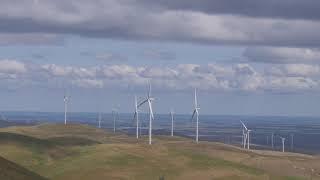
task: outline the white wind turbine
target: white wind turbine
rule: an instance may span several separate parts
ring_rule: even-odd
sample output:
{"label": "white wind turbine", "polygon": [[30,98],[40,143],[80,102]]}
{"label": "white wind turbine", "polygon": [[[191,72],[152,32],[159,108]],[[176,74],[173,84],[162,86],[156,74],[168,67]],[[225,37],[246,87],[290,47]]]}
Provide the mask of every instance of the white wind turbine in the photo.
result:
{"label": "white wind turbine", "polygon": [[64,99],[64,123],[66,126],[67,122],[67,115],[68,107],[68,103],[70,99],[70,96],[67,96],[65,92]]}
{"label": "white wind turbine", "polygon": [[113,128],[114,134],[116,131],[116,121],[118,118],[118,109],[117,108],[113,108],[112,110],[113,124]]}
{"label": "white wind turbine", "polygon": [[241,123],[243,128],[242,129],[242,140],[243,148],[245,149],[246,148],[247,134],[248,129],[247,128],[244,123],[240,120],[240,124]]}
{"label": "white wind turbine", "polygon": [[152,106],[152,101],[155,99],[151,97],[151,84],[149,84],[149,89],[148,93],[147,98],[138,105],[138,107],[142,106],[143,104],[148,103],[149,111],[149,143],[151,146],[152,142],[152,121],[154,120],[154,116]]}
{"label": "white wind turbine", "polygon": [[291,151],[293,151],[294,147],[294,134],[292,134],[294,133],[290,134],[291,138]]}
{"label": "white wind turbine", "polygon": [[250,134],[251,130],[248,129],[247,132],[247,137],[248,141],[247,139],[248,143],[247,149],[250,149]]}
{"label": "white wind turbine", "polygon": [[247,145],[247,149],[250,149],[250,132],[253,130],[249,130],[244,123],[240,120],[241,123],[243,127],[242,133],[243,131],[243,139],[242,137],[243,141],[243,148],[246,148],[246,144]]}
{"label": "white wind turbine", "polygon": [[135,98],[135,109],[134,118],[136,121],[136,137],[138,140],[139,136],[139,122],[138,111],[138,107],[137,96],[133,97]]}
{"label": "white wind turbine", "polygon": [[171,109],[170,113],[171,119],[171,136],[173,136],[174,130],[174,113],[172,109]]}
{"label": "white wind turbine", "polygon": [[274,133],[272,131],[271,140],[272,149],[274,149]]}
{"label": "white wind turbine", "polygon": [[194,95],[194,110],[192,115],[192,119],[191,117],[192,121],[194,117],[196,114],[196,141],[198,144],[199,127],[199,111],[197,111],[201,108],[198,107],[197,98],[197,92],[195,88]]}
{"label": "white wind turbine", "polygon": [[98,119],[98,128],[101,128],[101,121],[102,117],[101,112],[99,112]]}
{"label": "white wind turbine", "polygon": [[282,143],[282,152],[285,152],[284,145],[285,147],[285,142],[286,138],[280,136]]}

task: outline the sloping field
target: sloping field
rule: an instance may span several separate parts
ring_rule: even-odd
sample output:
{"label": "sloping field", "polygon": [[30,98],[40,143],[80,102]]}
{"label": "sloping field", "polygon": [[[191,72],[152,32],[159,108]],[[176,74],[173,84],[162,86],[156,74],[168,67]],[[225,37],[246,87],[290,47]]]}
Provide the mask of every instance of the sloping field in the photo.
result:
{"label": "sloping field", "polygon": [[39,175],[28,170],[27,169],[20,166],[1,157],[0,158],[0,179],[3,180],[45,180],[45,178],[44,178]]}
{"label": "sloping field", "polygon": [[196,179],[200,180],[213,179],[307,179],[320,179],[319,173],[320,167],[320,157],[298,154],[263,151],[246,151],[239,148],[218,143],[202,142],[196,144],[192,140],[178,137],[156,136],[153,145],[147,145],[147,137],[143,137],[139,140],[122,134],[115,134],[84,125],[71,125],[47,124],[30,127],[13,127],[0,129],[0,155],[33,171],[45,177],[53,179],[136,179],[140,180],[161,179],[190,180]]}

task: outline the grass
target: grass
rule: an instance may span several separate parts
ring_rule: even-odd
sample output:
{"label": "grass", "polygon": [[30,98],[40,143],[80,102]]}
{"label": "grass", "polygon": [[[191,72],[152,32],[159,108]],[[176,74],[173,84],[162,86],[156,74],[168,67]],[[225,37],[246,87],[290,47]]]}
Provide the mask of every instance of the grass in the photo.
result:
{"label": "grass", "polygon": [[[51,125],[46,124],[32,127],[15,127],[0,129],[0,155],[17,163],[45,177],[53,179],[135,179],[143,180],[158,179],[163,176],[165,180],[176,179],[200,179],[291,179],[298,179],[299,176],[303,177],[303,173],[291,175],[291,171],[285,172],[279,172],[265,167],[259,168],[254,164],[243,164],[245,158],[249,163],[255,158],[273,158],[238,149],[220,144],[203,142],[196,144],[187,139],[178,137],[168,138],[163,136],[155,137],[155,143],[151,146],[147,145],[145,137],[141,138],[138,142],[135,138],[128,137],[124,135],[108,133],[92,127],[81,125],[72,125],[66,126],[57,124]],[[277,158],[282,162],[288,161],[288,159]],[[290,163],[284,167],[278,167],[290,169]],[[277,162],[271,165],[277,166]],[[302,163],[294,160],[297,163]]]}
{"label": "grass", "polygon": [[290,176],[286,176],[285,175],[284,180],[304,180],[307,178],[296,177]]}
{"label": "grass", "polygon": [[181,156],[190,158],[190,162],[189,160],[188,165],[195,169],[207,169],[220,167],[221,168],[230,168],[235,169],[254,175],[263,175],[264,171],[263,170],[252,167],[239,163],[237,163],[218,158],[214,158],[202,153],[191,151],[192,150],[179,149],[173,148],[175,149],[171,149],[172,156]]}
{"label": "grass", "polygon": [[37,174],[28,170],[27,169],[20,166],[1,157],[0,158],[0,179],[6,180],[4,179],[17,180],[44,180],[46,179]]}

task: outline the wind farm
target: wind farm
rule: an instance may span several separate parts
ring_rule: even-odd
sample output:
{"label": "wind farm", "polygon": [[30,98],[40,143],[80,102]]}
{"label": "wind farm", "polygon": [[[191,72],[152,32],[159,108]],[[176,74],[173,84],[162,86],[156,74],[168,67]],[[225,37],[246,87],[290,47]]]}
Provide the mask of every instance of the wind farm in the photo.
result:
{"label": "wind farm", "polygon": [[[191,116],[191,127],[188,123],[188,116],[175,115],[172,108],[168,116],[154,114],[153,103],[155,99],[151,94],[151,86],[149,82],[146,96],[138,100],[137,96],[133,96],[133,115],[125,116],[119,113],[119,109],[113,108],[110,115],[98,112],[98,126],[91,124],[88,120],[84,122],[75,120],[66,120],[67,107],[64,113],[64,123],[46,121],[46,125],[42,122],[35,122],[31,125],[0,128],[0,156],[10,160],[38,174],[40,178],[59,179],[97,178],[128,179],[132,177],[136,179],[164,178],[175,179],[192,179],[197,176],[202,179],[219,178],[281,179],[317,177],[315,169],[320,168],[319,158],[311,154],[302,154],[294,152],[286,152],[285,138],[279,133],[271,132],[271,142],[267,141],[265,145],[259,145],[259,131],[265,132],[257,127],[252,130],[252,122],[257,123],[258,121],[247,120],[229,121],[224,120],[224,125],[234,124],[233,139],[231,143],[227,126],[210,128],[208,117],[199,115],[198,91],[194,88],[193,97],[193,110]],[[221,141],[210,138],[209,134],[218,130],[220,129],[220,137],[229,137],[229,141]],[[147,135],[141,133],[143,119],[148,121]],[[29,143],[41,153],[34,154],[22,153],[34,151],[27,144]],[[274,137],[278,137],[281,141],[279,145],[274,147]],[[171,164],[183,158],[188,164]],[[73,163],[88,164],[88,166],[81,166],[74,168]],[[284,171],[278,171],[275,167],[280,163]],[[290,132],[291,142],[290,148],[293,146],[293,136]],[[35,164],[27,163],[27,160],[36,160]],[[72,119],[76,119],[71,112],[67,114]],[[195,172],[196,176],[188,174],[189,170]],[[82,168],[91,173],[81,173]],[[154,157],[155,152],[157,158],[151,161],[150,157]],[[115,169],[124,168],[126,173]],[[216,173],[208,173],[214,168]],[[96,167],[102,171],[95,171]],[[313,168],[312,174],[308,172]],[[129,123],[132,118],[134,123]],[[104,120],[102,125],[102,115]],[[199,122],[201,118],[201,127]],[[8,144],[3,142],[12,142]],[[168,165],[172,167],[167,169]],[[150,171],[153,173],[144,173]],[[275,147],[279,147],[278,151]]]}
{"label": "wind farm", "polygon": [[223,0],[90,0],[71,0],[67,1],[47,0],[2,0],[0,8],[0,180],[177,180],[320,180],[320,26],[320,1],[312,0],[258,0],[233,1]]}

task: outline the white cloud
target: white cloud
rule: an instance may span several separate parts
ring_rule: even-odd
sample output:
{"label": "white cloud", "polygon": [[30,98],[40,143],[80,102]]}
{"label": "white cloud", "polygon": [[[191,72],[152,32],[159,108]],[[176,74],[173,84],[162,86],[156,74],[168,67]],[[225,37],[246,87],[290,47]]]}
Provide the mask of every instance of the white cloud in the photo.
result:
{"label": "white cloud", "polygon": [[139,69],[133,67],[128,65],[112,65],[110,66],[104,66],[101,68],[101,72],[104,77],[106,78],[115,79],[119,79],[124,78],[130,76],[135,76],[137,72]]}
{"label": "white cloud", "polygon": [[14,60],[0,60],[0,73],[15,74],[19,74],[26,73],[27,71],[27,69],[24,63],[19,62]]}
{"label": "white cloud", "polygon": [[147,68],[139,74],[142,76],[147,78],[168,79],[173,79],[177,77],[178,74],[179,73],[174,70],[166,67],[162,68],[156,67],[151,67]]}
{"label": "white cloud", "polygon": [[66,76],[72,72],[72,67],[66,67],[60,66],[53,64],[47,64],[42,66],[43,70],[47,71],[48,73],[53,75],[54,76]]}
{"label": "white cloud", "polygon": [[209,91],[244,91],[253,92],[278,91],[285,92],[313,90],[319,89],[320,67],[301,64],[289,65],[274,65],[261,70],[249,64],[210,64],[206,65],[190,64],[181,64],[171,67],[133,66],[123,64],[121,65],[112,65],[97,67],[85,67],[61,66],[54,64],[43,65],[31,64],[25,64],[18,61],[10,60],[2,60],[0,63],[0,77],[3,81],[2,86],[7,82],[9,86],[19,87],[26,86],[34,86],[51,87],[58,86],[63,83],[73,85],[82,88],[102,88],[125,89],[129,87],[145,87],[148,81],[152,80],[153,85],[160,90],[185,90],[193,88]]}
{"label": "white cloud", "polygon": [[266,70],[265,70],[267,74],[275,76],[285,76],[304,77],[312,77],[316,76],[320,77],[320,66],[318,65],[299,64],[287,64],[283,65],[273,66],[270,68],[266,68]]}
{"label": "white cloud", "polygon": [[278,90],[287,92],[303,90],[311,90],[315,88],[319,88],[316,86],[319,86],[319,83],[309,78],[301,77],[282,77],[280,78],[273,78],[270,82],[270,86],[267,88],[274,90]]}

